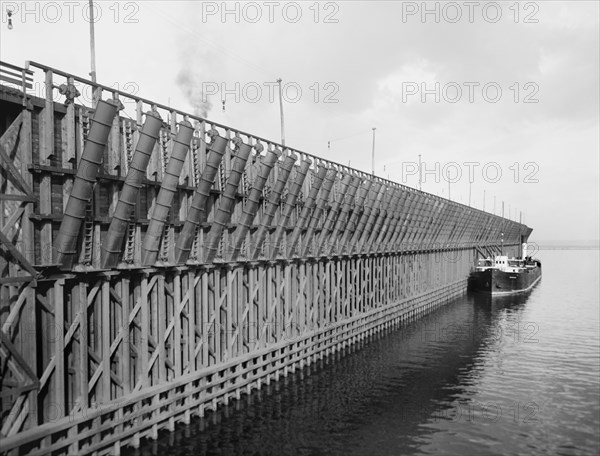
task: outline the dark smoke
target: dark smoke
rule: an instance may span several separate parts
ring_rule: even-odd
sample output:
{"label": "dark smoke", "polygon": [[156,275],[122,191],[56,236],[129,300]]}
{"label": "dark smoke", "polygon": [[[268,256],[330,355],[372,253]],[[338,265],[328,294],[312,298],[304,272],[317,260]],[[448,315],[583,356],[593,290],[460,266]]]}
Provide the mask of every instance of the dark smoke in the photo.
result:
{"label": "dark smoke", "polygon": [[188,99],[193,108],[193,114],[203,118],[207,118],[208,112],[212,107],[212,103],[208,100],[208,96],[205,95],[202,90],[202,80],[194,75],[192,68],[186,66],[177,74],[176,82],[185,95]]}

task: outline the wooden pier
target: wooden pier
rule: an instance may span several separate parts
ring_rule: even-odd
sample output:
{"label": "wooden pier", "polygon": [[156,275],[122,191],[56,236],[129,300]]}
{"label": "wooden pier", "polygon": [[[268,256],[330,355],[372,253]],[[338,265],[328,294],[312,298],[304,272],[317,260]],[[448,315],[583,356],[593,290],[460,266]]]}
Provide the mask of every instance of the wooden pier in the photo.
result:
{"label": "wooden pier", "polygon": [[[503,250],[512,256],[532,231],[527,226],[365,173],[30,61],[27,68],[0,64],[0,389],[0,453],[5,454],[118,454],[124,445],[138,446],[141,438],[156,438],[159,430],[174,427],[279,378],[447,302],[466,291],[467,276],[477,256],[498,253],[503,232]],[[93,94],[93,100],[82,100],[82,93]]]}

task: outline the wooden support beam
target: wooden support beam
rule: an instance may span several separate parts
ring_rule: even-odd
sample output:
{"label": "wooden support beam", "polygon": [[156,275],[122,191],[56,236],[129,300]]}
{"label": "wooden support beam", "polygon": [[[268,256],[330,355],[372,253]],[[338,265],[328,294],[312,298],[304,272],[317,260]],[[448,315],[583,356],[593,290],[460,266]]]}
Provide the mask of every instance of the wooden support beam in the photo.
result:
{"label": "wooden support beam", "polygon": [[[46,96],[44,108],[41,113],[39,119],[40,123],[39,138],[40,145],[39,156],[39,162],[43,165],[50,165],[50,159],[54,154],[54,114],[53,91],[53,71],[47,71],[45,75],[45,84]],[[39,208],[41,214],[48,214],[52,213],[51,196],[51,176],[47,175],[43,175],[39,187],[39,193],[40,197]],[[51,222],[45,221],[42,223],[40,235],[38,242],[42,246],[49,246],[53,244]],[[40,259],[42,265],[50,265],[53,261],[52,249],[40,248]]]}
{"label": "wooden support beam", "polygon": [[54,379],[53,403],[55,410],[55,414],[54,418],[58,419],[63,417],[66,413],[65,368],[65,330],[64,299],[64,280],[58,280],[54,282],[54,287],[52,295],[54,300],[54,361],[55,366]]}

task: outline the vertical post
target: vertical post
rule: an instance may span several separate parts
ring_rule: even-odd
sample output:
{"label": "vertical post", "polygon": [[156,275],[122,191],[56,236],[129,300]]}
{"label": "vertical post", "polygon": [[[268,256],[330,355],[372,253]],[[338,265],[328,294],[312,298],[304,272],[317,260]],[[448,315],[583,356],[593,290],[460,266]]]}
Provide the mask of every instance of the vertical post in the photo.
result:
{"label": "vertical post", "polygon": [[[53,92],[53,71],[47,70],[45,76],[45,81],[46,97],[44,106],[39,119],[40,123],[39,128],[39,145],[40,147],[39,160],[40,165],[51,165],[51,161],[55,153],[54,109]],[[52,248],[47,247],[52,245],[53,237],[51,221],[46,220],[41,223],[40,244],[41,264],[45,265],[50,264],[54,261]],[[41,214],[52,214],[52,180],[50,174],[42,174],[41,181],[39,186],[40,192],[39,210]]]}
{"label": "vertical post", "polygon": [[484,189],[483,200],[482,210],[485,211],[486,194],[486,192]]}
{"label": "vertical post", "polygon": [[64,346],[65,338],[65,330],[64,332],[65,322],[63,294],[64,279],[60,279],[54,282],[54,302],[55,348],[54,352],[55,368],[55,385],[53,397],[54,404],[58,412],[58,417],[62,418],[65,414],[65,360]]}
{"label": "vertical post", "polygon": [[79,333],[79,362],[77,366],[80,380],[78,393],[79,393],[82,410],[87,410],[89,403],[89,362],[88,358],[89,354],[89,341],[90,335],[88,328],[89,320],[85,317],[88,311],[87,298],[87,283],[81,281],[77,287],[78,311],[80,316]]}
{"label": "vertical post", "polygon": [[92,82],[97,82],[96,75],[95,50],[95,41],[94,18],[94,7],[93,0],[89,0],[90,16],[90,46],[91,66],[91,70],[90,74]]}
{"label": "vertical post", "polygon": [[422,189],[422,185],[421,187],[422,181],[422,169],[421,154],[418,155],[419,161],[419,188],[420,192]]}
{"label": "vertical post", "polygon": [[376,129],[374,126],[372,129],[373,133],[372,152],[372,174],[374,177],[375,158],[375,133]]}
{"label": "vertical post", "polygon": [[[101,403],[110,402],[112,397],[111,392],[112,381],[111,378],[111,323],[110,300],[110,283],[108,278],[101,281],[101,299],[100,316],[101,322],[100,345],[102,369],[102,385],[101,389],[102,393]],[[86,318],[83,314],[81,318]]]}
{"label": "vertical post", "polygon": [[471,207],[471,192],[472,184],[470,180],[469,183],[469,193],[468,206]]}
{"label": "vertical post", "polygon": [[281,143],[284,147],[285,145],[284,122],[283,108],[282,89],[282,80],[280,77],[277,81],[277,82],[279,86],[279,92],[280,112],[281,134]]}

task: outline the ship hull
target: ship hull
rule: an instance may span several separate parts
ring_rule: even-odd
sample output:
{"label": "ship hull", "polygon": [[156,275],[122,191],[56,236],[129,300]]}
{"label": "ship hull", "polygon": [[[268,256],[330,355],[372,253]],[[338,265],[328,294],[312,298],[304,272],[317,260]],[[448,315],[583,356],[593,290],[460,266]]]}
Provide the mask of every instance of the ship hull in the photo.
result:
{"label": "ship hull", "polygon": [[472,272],[469,278],[469,287],[472,291],[496,295],[505,295],[519,293],[527,291],[531,289],[538,283],[541,278],[541,265],[526,269],[521,272],[507,272],[495,269],[490,269],[483,271],[478,271]]}

